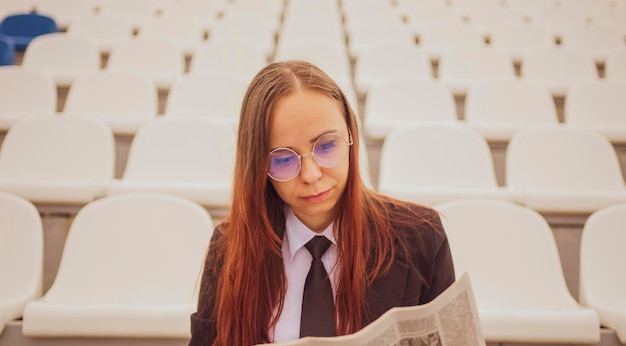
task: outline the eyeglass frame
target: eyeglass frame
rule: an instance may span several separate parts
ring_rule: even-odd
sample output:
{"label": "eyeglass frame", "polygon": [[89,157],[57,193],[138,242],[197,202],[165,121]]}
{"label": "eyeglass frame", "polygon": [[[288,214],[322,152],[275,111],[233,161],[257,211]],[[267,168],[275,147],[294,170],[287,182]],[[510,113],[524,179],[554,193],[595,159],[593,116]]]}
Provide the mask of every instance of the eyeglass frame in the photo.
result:
{"label": "eyeglass frame", "polygon": [[[290,148],[284,147],[275,148],[268,153],[268,156],[275,152],[281,150],[287,150],[293,152],[298,158],[298,170],[296,174],[292,177],[288,179],[277,179],[271,175],[268,167],[267,174],[271,179],[280,182],[285,182],[290,181],[294,179],[300,174],[302,166],[302,158],[311,155],[316,164],[324,168],[333,168],[337,167],[346,160],[350,153],[349,148],[354,144],[352,136],[350,131],[348,131],[348,140],[339,134],[335,133],[328,133],[324,134],[318,138],[316,140],[313,144],[313,150],[307,153],[299,154],[294,150]],[[345,156],[337,165],[333,166],[325,166],[319,162],[315,157],[314,151],[316,146],[321,139],[330,135],[337,136],[343,140],[347,145],[348,151]]]}

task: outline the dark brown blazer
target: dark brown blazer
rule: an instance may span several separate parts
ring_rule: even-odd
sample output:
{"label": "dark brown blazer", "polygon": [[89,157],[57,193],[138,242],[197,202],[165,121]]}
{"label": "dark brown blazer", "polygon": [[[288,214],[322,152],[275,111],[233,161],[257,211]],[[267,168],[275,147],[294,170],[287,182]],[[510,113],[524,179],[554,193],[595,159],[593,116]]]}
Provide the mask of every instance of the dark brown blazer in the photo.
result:
{"label": "dark brown blazer", "polygon": [[[397,251],[396,256],[389,271],[386,275],[379,278],[367,289],[368,313],[363,317],[364,325],[369,324],[393,307],[410,306],[428,303],[453,283],[455,278],[452,258],[447,238],[438,214],[434,210],[424,207],[406,204],[412,209],[429,221],[425,223],[417,220],[404,210],[391,208],[392,218],[392,226],[396,229],[399,236],[396,240],[399,250],[401,241],[409,251],[407,256],[401,251]],[[211,346],[216,334],[215,324],[210,318],[214,304],[215,297],[208,294],[200,295],[197,312],[191,315],[191,335],[190,346],[205,345]],[[209,251],[202,280],[202,292],[206,292],[205,286],[214,287],[216,270],[210,270],[213,254]],[[213,238],[219,237],[220,232],[215,231]]]}

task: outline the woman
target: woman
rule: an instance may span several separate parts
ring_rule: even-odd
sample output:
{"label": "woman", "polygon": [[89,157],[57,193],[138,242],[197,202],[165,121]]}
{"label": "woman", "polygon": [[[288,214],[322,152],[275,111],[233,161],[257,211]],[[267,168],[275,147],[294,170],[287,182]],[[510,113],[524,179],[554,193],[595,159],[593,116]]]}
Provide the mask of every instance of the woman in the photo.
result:
{"label": "woman", "polygon": [[[359,134],[355,115],[339,87],[319,68],[303,61],[284,61],[270,64],[260,71],[251,82],[243,101],[239,126],[232,209],[227,219],[215,228],[206,259],[197,312],[191,316],[192,345],[246,345],[293,340],[306,335],[316,335],[301,330],[313,320],[313,329],[330,321],[330,335],[342,335],[356,332],[393,307],[423,304],[432,300],[454,281],[453,264],[446,236],[437,213],[429,208],[391,199],[377,194],[364,186],[359,173]],[[323,304],[317,292],[318,309],[330,309],[330,319],[318,317],[308,312],[308,298],[303,297],[309,269],[313,271],[312,256],[304,244],[317,235],[323,235],[330,245],[322,257],[326,286],[330,282],[333,303]]]}

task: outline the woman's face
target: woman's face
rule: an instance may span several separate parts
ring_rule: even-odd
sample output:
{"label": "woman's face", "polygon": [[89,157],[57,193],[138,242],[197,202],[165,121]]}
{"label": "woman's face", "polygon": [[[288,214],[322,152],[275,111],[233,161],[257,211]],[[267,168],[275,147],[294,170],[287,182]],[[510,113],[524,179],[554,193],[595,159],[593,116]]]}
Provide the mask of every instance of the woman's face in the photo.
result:
{"label": "woman's face", "polygon": [[305,155],[312,151],[314,145],[318,138],[325,134],[332,133],[340,135],[348,142],[349,136],[341,104],[334,99],[318,91],[306,89],[300,89],[295,92],[284,96],[277,104],[272,119],[270,145],[271,150],[278,148],[289,148],[301,156],[301,166],[299,174],[294,178],[288,181],[277,181],[270,178],[271,183],[279,195],[291,208],[299,219],[313,231],[321,232],[333,221],[334,209],[345,188],[349,170],[349,161],[347,157],[337,166],[333,168],[326,168],[319,165],[311,155]]}

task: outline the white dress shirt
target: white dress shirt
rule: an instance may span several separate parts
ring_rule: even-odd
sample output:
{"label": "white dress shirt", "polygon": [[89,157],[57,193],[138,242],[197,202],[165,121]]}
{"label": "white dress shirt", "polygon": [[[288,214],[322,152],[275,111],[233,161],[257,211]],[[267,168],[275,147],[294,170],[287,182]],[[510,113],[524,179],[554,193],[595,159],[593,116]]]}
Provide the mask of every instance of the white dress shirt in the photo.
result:
{"label": "white dress shirt", "polygon": [[321,259],[327,272],[329,273],[333,296],[337,293],[335,280],[336,274],[335,265],[337,257],[337,247],[333,232],[333,224],[329,225],[324,231],[318,234],[307,227],[296,217],[292,210],[287,209],[286,227],[283,239],[282,252],[287,284],[287,288],[284,300],[284,307],[273,332],[274,342],[281,342],[291,341],[299,338],[303,294],[306,277],[311,266],[312,256],[304,245],[316,235],[325,235],[332,243]]}

